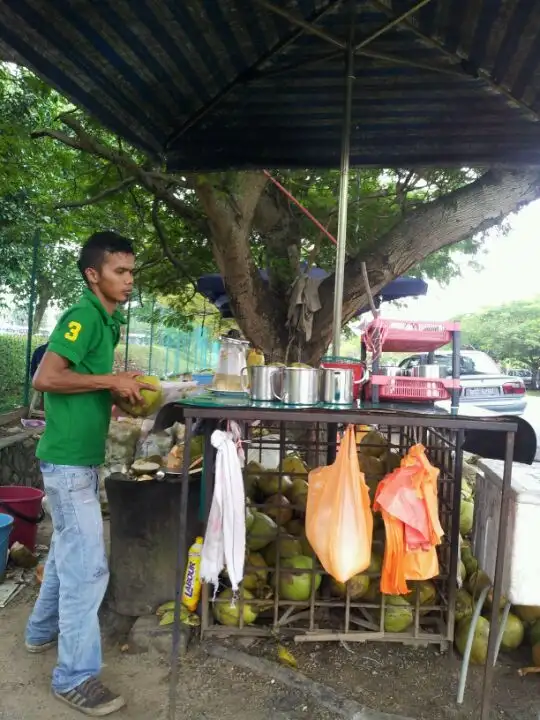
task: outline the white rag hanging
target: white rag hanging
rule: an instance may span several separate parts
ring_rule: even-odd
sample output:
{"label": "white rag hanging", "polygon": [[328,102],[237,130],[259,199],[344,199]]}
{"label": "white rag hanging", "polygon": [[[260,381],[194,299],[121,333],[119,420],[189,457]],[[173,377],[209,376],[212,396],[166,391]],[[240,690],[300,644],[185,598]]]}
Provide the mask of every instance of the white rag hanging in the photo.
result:
{"label": "white rag hanging", "polygon": [[242,469],[244,454],[241,444],[241,432],[237,423],[230,422],[230,432],[214,431],[211,438],[212,445],[217,449],[214,492],[201,558],[201,574],[203,581],[214,585],[214,598],[218,590],[220,573],[226,565],[233,592],[236,593],[243,578],[244,568],[246,531],[245,526],[245,499]]}

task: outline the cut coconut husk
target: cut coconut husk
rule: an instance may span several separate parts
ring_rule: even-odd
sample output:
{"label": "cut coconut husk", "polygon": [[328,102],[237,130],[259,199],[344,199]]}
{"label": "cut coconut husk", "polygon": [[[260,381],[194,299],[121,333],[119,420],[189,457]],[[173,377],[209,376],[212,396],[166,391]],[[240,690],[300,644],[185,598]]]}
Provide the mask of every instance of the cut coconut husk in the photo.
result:
{"label": "cut coconut husk", "polygon": [[137,459],[131,466],[131,470],[133,474],[138,476],[147,475],[153,476],[160,468],[160,464],[155,462],[151,462],[145,459]]}
{"label": "cut coconut husk", "polygon": [[11,546],[9,549],[9,556],[12,562],[17,566],[26,569],[31,569],[37,566],[39,562],[39,556],[31,551],[28,547],[16,541]]}

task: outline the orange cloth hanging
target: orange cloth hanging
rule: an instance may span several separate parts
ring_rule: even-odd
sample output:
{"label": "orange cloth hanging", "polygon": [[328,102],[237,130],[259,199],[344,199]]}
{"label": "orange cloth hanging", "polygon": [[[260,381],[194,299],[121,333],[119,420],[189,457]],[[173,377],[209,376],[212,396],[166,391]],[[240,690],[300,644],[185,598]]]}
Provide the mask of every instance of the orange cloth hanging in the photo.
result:
{"label": "orange cloth hanging", "polygon": [[386,541],[381,580],[381,592],[389,594],[408,594],[407,580],[426,580],[438,575],[439,569],[436,546],[440,544],[444,533],[438,517],[437,484],[439,471],[430,464],[425,454],[425,448],[418,444],[411,448],[401,463],[401,467],[389,474],[380,482],[375,495],[374,510],[381,511],[385,525]]}

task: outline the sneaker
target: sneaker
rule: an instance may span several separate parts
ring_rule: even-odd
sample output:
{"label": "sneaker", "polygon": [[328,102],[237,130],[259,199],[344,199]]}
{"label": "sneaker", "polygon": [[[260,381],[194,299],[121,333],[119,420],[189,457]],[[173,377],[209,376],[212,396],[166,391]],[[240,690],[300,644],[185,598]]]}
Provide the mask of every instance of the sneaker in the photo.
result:
{"label": "sneaker", "polygon": [[57,639],[54,639],[48,642],[39,644],[32,644],[25,641],[25,647],[27,651],[32,654],[37,654],[45,652],[57,646]]}
{"label": "sneaker", "polygon": [[94,677],[89,679],[82,683],[77,687],[64,693],[60,693],[53,690],[53,695],[59,700],[82,713],[92,717],[103,717],[112,714],[126,705],[125,701],[122,697],[111,692],[103,685],[99,679]]}

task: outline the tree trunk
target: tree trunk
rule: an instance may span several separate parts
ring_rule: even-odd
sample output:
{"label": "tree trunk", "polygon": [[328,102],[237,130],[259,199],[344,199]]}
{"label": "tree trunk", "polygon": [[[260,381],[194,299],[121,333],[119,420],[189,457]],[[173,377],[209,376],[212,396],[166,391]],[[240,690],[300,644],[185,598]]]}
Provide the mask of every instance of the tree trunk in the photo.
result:
{"label": "tree trunk", "polygon": [[33,334],[38,334],[49,303],[51,298],[50,292],[42,279],[38,279],[38,287],[37,302],[35,308],[33,320]]}

